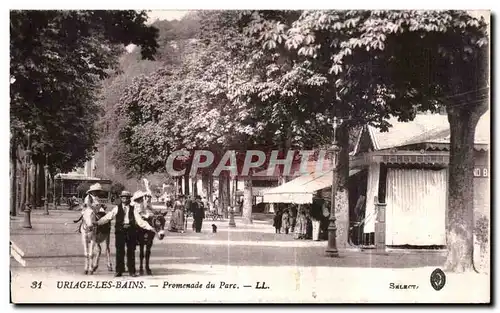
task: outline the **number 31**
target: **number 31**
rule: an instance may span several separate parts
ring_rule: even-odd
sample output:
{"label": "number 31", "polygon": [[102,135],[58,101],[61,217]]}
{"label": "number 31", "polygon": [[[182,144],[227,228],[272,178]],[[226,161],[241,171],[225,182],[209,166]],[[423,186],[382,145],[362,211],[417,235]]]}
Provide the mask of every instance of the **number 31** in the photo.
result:
{"label": "number 31", "polygon": [[33,281],[31,285],[31,288],[34,289],[41,289],[42,285],[42,282],[40,281]]}

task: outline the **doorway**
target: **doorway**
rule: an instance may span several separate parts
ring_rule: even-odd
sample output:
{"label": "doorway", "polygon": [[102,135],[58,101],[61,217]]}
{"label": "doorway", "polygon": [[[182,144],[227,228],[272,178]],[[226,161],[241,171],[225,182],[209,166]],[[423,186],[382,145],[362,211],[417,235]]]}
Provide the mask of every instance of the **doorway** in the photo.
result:
{"label": "doorway", "polygon": [[349,230],[348,243],[354,246],[359,246],[363,244],[363,225],[362,221],[365,219],[366,197],[367,191],[368,173],[368,169],[364,169],[359,172],[349,177],[348,185],[349,193]]}

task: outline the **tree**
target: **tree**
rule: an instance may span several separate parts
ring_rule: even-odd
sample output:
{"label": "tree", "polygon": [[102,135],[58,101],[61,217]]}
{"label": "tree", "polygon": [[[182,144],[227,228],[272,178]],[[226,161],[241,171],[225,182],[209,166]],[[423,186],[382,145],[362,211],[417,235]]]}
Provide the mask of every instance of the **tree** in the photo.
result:
{"label": "tree", "polygon": [[[124,44],[134,43],[140,45],[143,58],[153,58],[157,47],[156,39],[157,33],[156,28],[144,25],[147,17],[145,11],[11,11],[10,15],[11,105],[11,124],[12,144],[25,150],[27,131],[31,132],[33,145],[33,161],[38,165],[49,163],[51,173],[64,172],[81,165],[93,154],[98,135],[95,124],[99,114],[97,103],[97,94],[100,80],[106,77],[115,66],[118,55],[122,53]],[[14,153],[11,153],[11,162],[16,162]],[[19,155],[17,160],[22,164],[23,160]],[[48,153],[48,160],[44,159]]]}
{"label": "tree", "polygon": [[[390,114],[397,116],[403,121],[412,120],[418,110],[437,110],[442,104],[446,107],[450,124],[451,138],[449,190],[449,218],[447,230],[448,252],[446,268],[455,272],[473,269],[472,256],[473,211],[472,204],[474,131],[480,117],[488,109],[487,94],[489,89],[488,62],[488,42],[487,25],[483,18],[477,19],[462,11],[304,11],[298,18],[290,20],[280,12],[248,12],[243,17],[248,24],[247,32],[266,50],[289,50],[302,57],[294,66],[304,69],[311,69],[311,75],[316,75],[319,86],[332,100],[333,115],[347,117],[353,125],[368,123],[386,130],[389,125],[384,121]],[[427,69],[440,69],[433,72]],[[346,143],[340,140],[342,146]]]}
{"label": "tree", "polygon": [[[293,91],[303,79],[309,78],[307,71],[298,71],[293,75],[286,76],[277,83],[268,80],[285,74],[292,61],[284,59],[280,68],[276,69],[277,54],[273,54],[272,58],[265,58],[238,26],[239,14],[234,12],[211,11],[199,13],[201,28],[197,38],[183,56],[181,68],[163,68],[149,75],[136,78],[124,94],[118,106],[120,119],[124,121],[120,133],[123,153],[117,152],[115,158],[125,167],[141,173],[163,169],[165,160],[172,150],[201,148],[223,153],[228,149],[248,150],[253,149],[286,149],[312,146],[318,142],[327,143],[331,129],[322,109],[308,106],[306,101],[311,95],[305,92],[300,98]],[[244,215],[251,221],[251,200],[245,206]],[[229,203],[228,195],[221,199],[222,208],[226,208]],[[142,168],[137,168],[137,164],[143,164]]]}
{"label": "tree", "polygon": [[86,193],[89,189],[90,187],[90,183],[86,182],[82,182],[77,186],[77,190],[78,198],[80,198],[84,197]]}

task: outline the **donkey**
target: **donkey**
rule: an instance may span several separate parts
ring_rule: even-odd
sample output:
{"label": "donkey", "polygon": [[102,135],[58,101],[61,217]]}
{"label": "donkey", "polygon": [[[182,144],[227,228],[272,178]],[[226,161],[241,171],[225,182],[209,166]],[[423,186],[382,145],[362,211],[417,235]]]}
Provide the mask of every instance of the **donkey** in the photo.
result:
{"label": "donkey", "polygon": [[[94,208],[84,205],[80,218],[74,221],[74,223],[80,222],[79,230],[84,248],[85,262],[85,269],[84,273],[92,275],[97,270],[99,263],[99,259],[102,251],[101,247],[101,243],[105,243],[107,259],[107,266],[109,271],[113,271],[110,255],[110,240],[111,222],[101,226],[93,226],[93,223],[103,217],[106,213],[102,211],[96,212]],[[95,247],[98,251],[93,251]]]}
{"label": "donkey", "polygon": [[[152,275],[149,264],[150,264],[151,247],[152,247],[156,231],[159,240],[163,240],[165,236],[165,232],[164,230],[166,222],[165,216],[168,212],[163,213],[159,211],[151,211],[153,214],[143,218],[155,229],[155,232],[145,230],[141,228],[138,229],[137,239],[139,247],[140,257],[140,266],[139,271],[140,275],[144,275],[143,266],[143,261],[145,256],[145,267],[147,275]],[[146,248],[144,252],[144,247]]]}

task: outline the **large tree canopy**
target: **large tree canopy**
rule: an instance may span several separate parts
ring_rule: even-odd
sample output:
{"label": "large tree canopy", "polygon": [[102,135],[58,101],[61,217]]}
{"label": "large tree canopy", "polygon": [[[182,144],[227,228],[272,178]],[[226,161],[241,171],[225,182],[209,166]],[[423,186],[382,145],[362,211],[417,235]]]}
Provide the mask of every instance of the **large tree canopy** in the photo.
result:
{"label": "large tree canopy", "polygon": [[144,25],[147,17],[146,12],[126,11],[11,11],[10,17],[11,105],[11,130],[16,144],[25,145],[26,131],[32,132],[34,159],[49,154],[49,161],[53,169],[67,171],[80,164],[93,154],[98,135],[95,125],[98,115],[97,97],[101,79],[107,77],[110,70],[115,68],[118,55],[123,52],[124,45],[134,43],[140,46],[143,58],[153,59],[156,49],[157,28]]}

